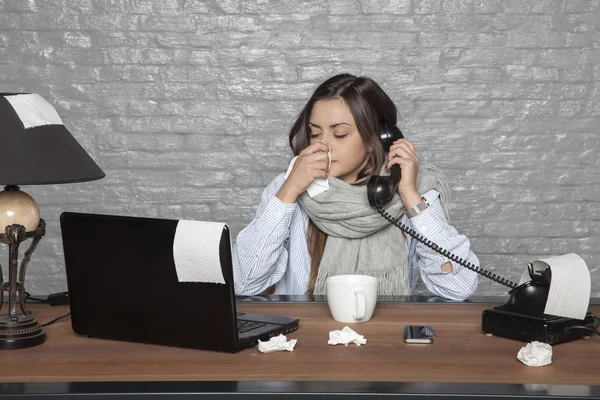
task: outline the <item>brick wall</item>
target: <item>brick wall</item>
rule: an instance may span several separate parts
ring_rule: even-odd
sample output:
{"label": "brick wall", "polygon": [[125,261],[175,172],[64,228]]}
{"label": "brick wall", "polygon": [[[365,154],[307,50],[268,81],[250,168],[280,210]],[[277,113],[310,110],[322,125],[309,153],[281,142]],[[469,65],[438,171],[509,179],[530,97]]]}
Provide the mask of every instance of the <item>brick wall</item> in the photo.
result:
{"label": "brick wall", "polygon": [[[345,72],[372,76],[398,104],[406,137],[413,141],[421,158],[442,168],[450,179],[453,197],[451,223],[468,235],[484,266],[516,281],[528,260],[575,251],[586,260],[593,276],[592,296],[600,296],[600,204],[599,195],[600,57],[599,37],[600,9],[599,1],[517,0],[496,1],[434,0],[293,1],[79,0],[0,0],[0,86],[3,91],[36,91],[55,105],[65,124],[108,175],[104,180],[89,183],[25,188],[38,201],[49,230],[31,261],[27,277],[29,292],[44,294],[66,289],[58,215],[64,210],[227,221],[235,234],[252,219],[263,187],[288,165],[290,154],[286,144],[289,125],[316,85],[334,73]],[[504,287],[481,279],[479,294],[503,294]]]}

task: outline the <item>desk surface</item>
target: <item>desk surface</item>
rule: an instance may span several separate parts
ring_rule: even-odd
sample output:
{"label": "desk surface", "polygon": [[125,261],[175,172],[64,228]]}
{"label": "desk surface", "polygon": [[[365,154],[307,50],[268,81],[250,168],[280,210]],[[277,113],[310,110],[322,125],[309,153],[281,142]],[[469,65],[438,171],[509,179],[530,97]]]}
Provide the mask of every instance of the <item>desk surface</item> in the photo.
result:
{"label": "desk surface", "polygon": [[[430,382],[577,385],[600,386],[600,336],[553,346],[553,364],[542,368],[526,367],[515,356],[524,343],[502,338],[485,336],[481,331],[481,312],[491,304],[379,304],[370,323],[348,325],[368,339],[367,346],[327,346],[328,332],[345,326],[331,319],[326,303],[238,303],[238,311],[300,317],[300,329],[287,337],[299,339],[294,352],[263,354],[253,347],[234,354],[87,338],[73,334],[69,320],[47,327],[47,343],[33,348],[3,352],[0,364],[0,382],[9,382],[174,381],[293,381]],[[403,342],[403,325],[433,325],[435,329],[435,343],[431,345],[408,345]],[[31,310],[41,323],[68,312],[68,307],[50,307],[46,305],[30,305]],[[600,316],[600,306],[591,306],[590,310]]]}
{"label": "desk surface", "polygon": [[[300,329],[287,337],[299,339],[295,351],[263,354],[253,347],[234,354],[81,337],[73,333],[68,320],[47,327],[48,338],[46,344],[33,348],[3,352],[0,367],[0,382],[64,381],[198,380],[277,380],[377,381],[537,383],[600,385],[600,338],[596,337],[553,346],[553,365],[541,368],[526,367],[515,356],[524,343],[502,338],[485,336],[481,331],[481,311],[491,306],[479,304],[379,304],[372,320],[365,324],[348,324],[368,339],[367,346],[327,346],[328,332],[345,326],[331,319],[326,303],[297,303],[254,304],[248,303],[237,306],[240,311],[300,317]],[[430,325],[435,329],[435,343],[431,345],[408,345],[403,342],[403,325]],[[42,323],[65,313],[68,307],[29,306]],[[591,310],[600,315],[600,307],[596,306]]]}

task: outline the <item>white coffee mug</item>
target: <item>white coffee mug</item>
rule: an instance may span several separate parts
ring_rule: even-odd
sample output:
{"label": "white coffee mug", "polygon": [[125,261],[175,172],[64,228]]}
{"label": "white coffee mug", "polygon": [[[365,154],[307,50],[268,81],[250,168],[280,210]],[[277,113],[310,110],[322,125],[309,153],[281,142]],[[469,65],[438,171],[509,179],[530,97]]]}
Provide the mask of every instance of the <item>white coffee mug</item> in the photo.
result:
{"label": "white coffee mug", "polygon": [[374,311],[377,299],[377,293],[378,283],[375,277],[364,275],[338,275],[327,278],[326,283],[326,292],[329,308],[333,318],[338,322],[349,323],[354,323],[365,322],[370,320]]}

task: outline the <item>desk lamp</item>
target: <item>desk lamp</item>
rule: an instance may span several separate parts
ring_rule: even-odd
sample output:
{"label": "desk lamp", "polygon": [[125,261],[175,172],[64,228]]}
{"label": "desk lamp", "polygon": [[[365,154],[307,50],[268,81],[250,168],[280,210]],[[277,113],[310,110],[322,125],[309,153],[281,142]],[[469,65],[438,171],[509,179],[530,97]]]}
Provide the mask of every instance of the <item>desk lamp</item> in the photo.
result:
{"label": "desk lamp", "polygon": [[[25,307],[25,271],[32,254],[45,232],[45,221],[41,219],[39,209],[32,197],[20,189],[19,185],[37,185],[81,182],[102,179],[105,174],[78,143],[65,127],[53,106],[37,94],[0,93],[0,188],[4,185],[4,190],[0,192],[0,243],[9,245],[8,281],[5,281],[0,265],[0,349],[15,349],[35,346],[44,342],[46,337],[44,329]],[[29,239],[33,239],[18,266],[19,245]],[[4,292],[8,292],[8,309],[3,312]],[[18,300],[20,312],[16,309]]]}

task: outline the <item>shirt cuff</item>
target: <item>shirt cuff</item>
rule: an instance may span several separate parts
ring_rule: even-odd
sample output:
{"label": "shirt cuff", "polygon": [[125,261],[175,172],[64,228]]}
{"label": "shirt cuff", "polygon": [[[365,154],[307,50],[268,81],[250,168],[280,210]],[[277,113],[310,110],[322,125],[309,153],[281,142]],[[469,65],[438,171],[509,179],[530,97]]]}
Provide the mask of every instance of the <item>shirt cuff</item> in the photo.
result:
{"label": "shirt cuff", "polygon": [[433,239],[439,232],[447,228],[448,223],[438,212],[433,206],[429,206],[428,208],[416,216],[410,218],[411,223],[417,232],[429,239]]}
{"label": "shirt cuff", "polygon": [[297,203],[290,204],[282,202],[277,196],[273,195],[269,201],[267,205],[260,218],[267,222],[267,223],[273,227],[284,226],[289,227],[291,220],[293,214],[297,206]]}

